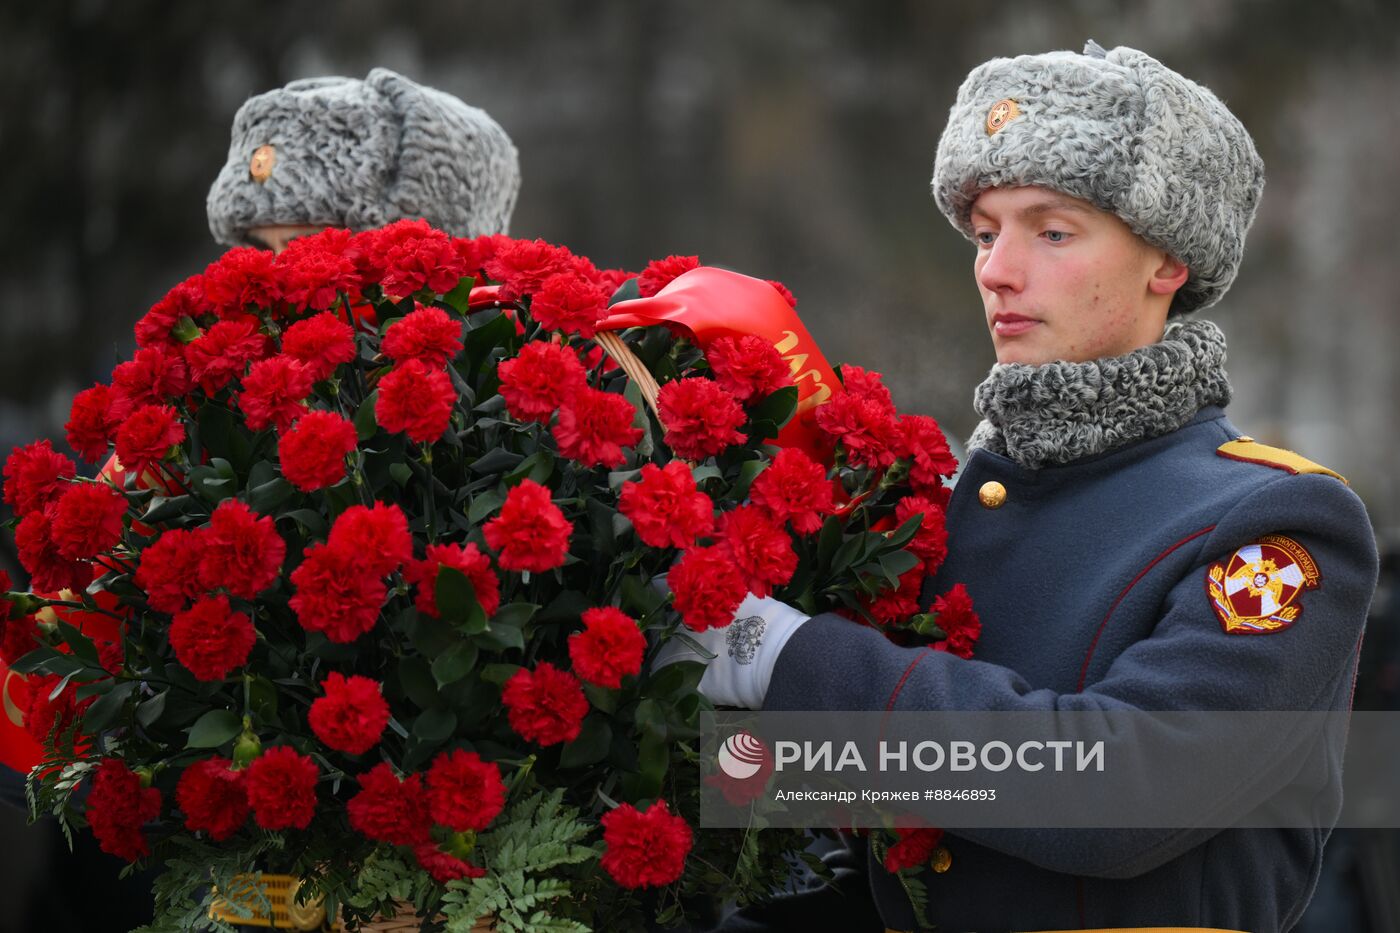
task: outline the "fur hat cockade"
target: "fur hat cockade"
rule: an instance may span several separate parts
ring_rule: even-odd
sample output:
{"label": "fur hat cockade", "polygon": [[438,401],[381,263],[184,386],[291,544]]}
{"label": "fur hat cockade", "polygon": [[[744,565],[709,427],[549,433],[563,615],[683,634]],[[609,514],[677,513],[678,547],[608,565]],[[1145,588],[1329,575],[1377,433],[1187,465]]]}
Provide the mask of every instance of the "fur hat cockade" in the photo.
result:
{"label": "fur hat cockade", "polygon": [[311,224],[364,229],[407,218],[422,218],[455,235],[467,237],[506,232],[520,186],[518,154],[508,135],[487,113],[441,91],[417,84],[387,69],[376,68],[363,80],[335,77],[305,79],[248,99],[235,115],[228,159],[209,192],[207,206],[210,229],[218,243],[245,246],[248,229],[266,225]]}
{"label": "fur hat cockade", "polygon": [[1214,94],[1139,51],[1122,46],[1107,52],[1091,40],[1081,55],[1066,51],[994,59],[974,69],[961,86],[937,150],[932,185],[935,201],[953,225],[969,237],[971,204],[984,189],[1001,186],[1043,186],[1087,201],[1121,218],[1137,234],[1188,265],[1189,279],[1176,295],[1172,313],[1193,311],[1216,303],[1235,278],[1263,186],[1263,164],[1246,129]]}

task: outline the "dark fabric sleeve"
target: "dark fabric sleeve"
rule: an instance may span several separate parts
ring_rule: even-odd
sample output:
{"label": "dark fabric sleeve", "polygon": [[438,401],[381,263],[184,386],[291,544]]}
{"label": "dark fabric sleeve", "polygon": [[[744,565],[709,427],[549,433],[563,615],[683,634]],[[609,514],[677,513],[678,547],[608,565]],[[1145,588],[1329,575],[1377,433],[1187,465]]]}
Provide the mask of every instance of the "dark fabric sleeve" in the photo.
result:
{"label": "dark fabric sleeve", "polygon": [[[928,649],[895,647],[878,632],[832,615],[817,616],[792,635],[776,665],[764,709],[851,710],[1321,710],[1347,707],[1359,641],[1377,576],[1377,557],[1371,527],[1359,499],[1337,480],[1317,475],[1286,475],[1264,486],[1233,508],[1204,540],[1195,565],[1171,589],[1152,635],[1120,654],[1101,680],[1074,694],[1033,688],[1012,669]],[[1322,585],[1305,593],[1304,614],[1289,629],[1266,635],[1225,635],[1204,591],[1208,566],[1266,534],[1285,534],[1306,547],[1321,569]],[[1209,838],[1213,830],[959,830],[956,834],[1054,871],[1102,877],[1134,877],[1161,865]],[[1220,804],[1225,812],[1242,801],[1267,798],[1280,779],[1297,772],[1286,743],[1261,744],[1259,761]],[[1054,628],[1055,619],[1035,619],[1027,624]],[[1337,775],[1340,760],[1328,764]]]}

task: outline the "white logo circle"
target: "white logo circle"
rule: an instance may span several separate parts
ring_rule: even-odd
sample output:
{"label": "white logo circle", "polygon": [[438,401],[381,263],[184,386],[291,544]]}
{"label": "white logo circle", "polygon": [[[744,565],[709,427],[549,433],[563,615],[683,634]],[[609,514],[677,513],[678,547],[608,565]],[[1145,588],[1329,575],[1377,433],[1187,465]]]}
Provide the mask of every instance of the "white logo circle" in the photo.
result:
{"label": "white logo circle", "polygon": [[738,780],[744,780],[756,774],[763,766],[766,750],[762,742],[746,731],[740,731],[729,737],[722,745],[718,753],[718,762],[721,770],[729,777]]}

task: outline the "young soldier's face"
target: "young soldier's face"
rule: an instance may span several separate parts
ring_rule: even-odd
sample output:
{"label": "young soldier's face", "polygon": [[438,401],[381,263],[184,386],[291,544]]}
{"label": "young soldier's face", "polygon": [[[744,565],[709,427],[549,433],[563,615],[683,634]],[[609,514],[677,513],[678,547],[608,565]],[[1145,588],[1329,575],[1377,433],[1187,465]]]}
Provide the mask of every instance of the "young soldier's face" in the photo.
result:
{"label": "young soldier's face", "polygon": [[985,190],[974,203],[970,216],[978,248],[974,268],[998,362],[1038,365],[1058,360],[1077,362],[1120,355],[1160,340],[1172,294],[1186,280],[1186,268],[1133,233],[1122,220],[1083,201],[1037,186]]}
{"label": "young soldier's face", "polygon": [[280,253],[285,250],[290,242],[300,236],[318,232],[324,228],[312,225],[269,225],[251,228],[247,234],[248,241],[254,246],[271,250],[275,253]]}

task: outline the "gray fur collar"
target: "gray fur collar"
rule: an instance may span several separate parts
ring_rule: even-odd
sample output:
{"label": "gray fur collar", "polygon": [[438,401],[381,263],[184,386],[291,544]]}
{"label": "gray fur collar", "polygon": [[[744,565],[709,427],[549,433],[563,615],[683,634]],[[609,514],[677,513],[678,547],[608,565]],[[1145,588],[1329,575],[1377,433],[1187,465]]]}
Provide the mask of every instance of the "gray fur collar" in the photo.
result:
{"label": "gray fur collar", "polygon": [[1026,469],[1040,469],[1111,451],[1129,444],[1170,433],[1188,423],[1203,406],[1228,404],[1233,392],[1223,367],[1226,347],[1223,332],[1209,320],[1170,322],[1161,341],[1122,356],[1079,363],[1056,362],[1039,366],[996,364],[975,391],[974,406],[983,419],[967,443],[969,450],[981,448],[1006,456]]}

